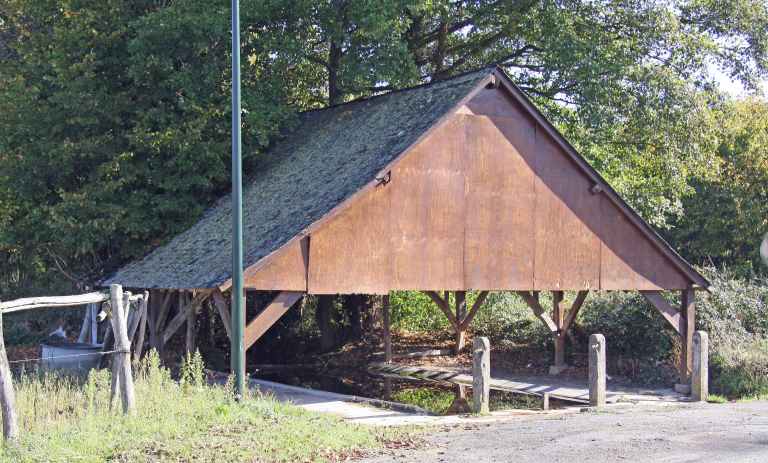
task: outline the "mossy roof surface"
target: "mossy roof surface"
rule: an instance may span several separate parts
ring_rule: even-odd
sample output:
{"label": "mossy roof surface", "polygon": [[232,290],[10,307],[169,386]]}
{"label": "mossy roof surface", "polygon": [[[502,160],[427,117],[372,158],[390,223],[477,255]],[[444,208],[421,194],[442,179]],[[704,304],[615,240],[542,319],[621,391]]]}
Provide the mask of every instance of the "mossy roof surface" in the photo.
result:
{"label": "mossy roof surface", "polygon": [[[373,179],[377,173],[413,143],[487,76],[492,72],[488,68],[442,81],[301,114],[298,126],[268,152],[269,160],[250,176],[243,193],[244,209],[244,264],[246,268],[277,249]],[[227,195],[219,200],[190,228],[154,250],[141,260],[130,263],[101,283],[105,284],[119,283],[127,287],[182,289],[216,287],[227,281],[231,274],[231,197]]]}

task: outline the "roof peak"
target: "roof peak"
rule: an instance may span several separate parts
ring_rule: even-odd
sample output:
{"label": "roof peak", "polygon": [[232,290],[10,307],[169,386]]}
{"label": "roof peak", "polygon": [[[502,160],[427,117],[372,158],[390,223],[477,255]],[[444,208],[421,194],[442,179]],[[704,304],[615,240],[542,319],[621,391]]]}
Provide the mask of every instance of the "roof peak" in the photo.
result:
{"label": "roof peak", "polygon": [[351,105],[397,94],[413,90],[422,89],[426,87],[435,86],[443,84],[447,84],[473,75],[484,73],[491,74],[495,69],[499,69],[499,66],[494,64],[485,66],[471,70],[462,72],[440,80],[426,82],[413,86],[394,89],[380,93],[359,97],[352,100],[323,107],[300,111],[300,114],[304,114],[324,111]]}

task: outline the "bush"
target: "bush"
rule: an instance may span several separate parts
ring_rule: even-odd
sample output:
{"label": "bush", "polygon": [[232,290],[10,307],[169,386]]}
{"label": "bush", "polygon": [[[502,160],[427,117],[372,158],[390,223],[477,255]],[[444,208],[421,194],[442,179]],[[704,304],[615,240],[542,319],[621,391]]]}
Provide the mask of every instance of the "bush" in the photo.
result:
{"label": "bush", "polygon": [[718,270],[710,267],[702,270],[712,284],[711,293],[701,295],[698,304],[698,328],[708,332],[710,339],[710,371],[712,391],[732,398],[768,395],[768,280],[764,277],[739,278],[729,269]]}

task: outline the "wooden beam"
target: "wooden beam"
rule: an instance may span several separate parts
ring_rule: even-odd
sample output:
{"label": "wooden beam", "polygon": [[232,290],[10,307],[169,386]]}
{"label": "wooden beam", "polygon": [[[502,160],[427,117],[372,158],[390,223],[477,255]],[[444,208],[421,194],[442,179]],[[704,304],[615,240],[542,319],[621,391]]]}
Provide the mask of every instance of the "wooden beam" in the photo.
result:
{"label": "wooden beam", "polygon": [[166,293],[163,298],[156,317],[154,329],[159,339],[162,335],[162,333],[165,322],[170,310],[171,302],[171,297],[173,292],[169,290]]}
{"label": "wooden beam", "polygon": [[226,300],[223,295],[221,291],[215,290],[212,295],[212,301],[218,312],[226,332],[228,338],[231,340],[231,318],[229,308]]}
{"label": "wooden beam", "polygon": [[189,355],[193,353],[195,349],[196,339],[196,331],[195,333],[197,314],[197,307],[195,309],[187,311],[186,324],[185,348],[185,352]]}
{"label": "wooden beam", "polygon": [[390,330],[390,299],[389,295],[384,295],[382,299],[383,331],[385,359],[385,363],[392,363],[392,358],[391,332]]}
{"label": "wooden beam", "polygon": [[565,367],[565,336],[562,336],[565,319],[565,313],[562,304],[564,297],[564,291],[552,291],[552,316],[554,322],[557,327],[557,332],[554,341],[554,355],[555,353],[554,363],[555,367]]}
{"label": "wooden beam", "polygon": [[560,332],[558,336],[565,336],[568,331],[575,320],[589,292],[587,290],[583,290],[578,292],[577,296],[567,314]]}
{"label": "wooden beam", "polygon": [[526,291],[516,291],[516,293],[522,297],[535,314],[547,327],[554,334],[558,333],[558,327],[540,304],[538,298],[538,293],[533,293]]}
{"label": "wooden beam", "polygon": [[457,327],[459,326],[459,323],[455,316],[451,311],[449,306],[447,300],[445,300],[439,295],[434,291],[424,291],[436,304],[445,315],[448,319],[452,326]]}
{"label": "wooden beam", "polygon": [[186,307],[179,307],[179,311],[173,319],[169,323],[162,336],[162,345],[166,344],[176,332],[187,320],[187,311],[193,311],[210,295],[210,291],[202,291],[193,297],[192,301],[188,303]]}
{"label": "wooden beam", "polygon": [[267,307],[263,310],[245,327],[244,340],[245,351],[258,340],[278,319],[300,299],[304,296],[305,292],[281,291]]}
{"label": "wooden beam", "polygon": [[640,292],[659,312],[669,323],[675,330],[678,334],[682,334],[683,324],[681,313],[673,307],[665,300],[660,291],[652,290],[654,291],[646,291],[644,290]]}
{"label": "wooden beam", "polygon": [[693,337],[695,330],[695,293],[693,288],[689,288],[682,290],[680,315],[682,316],[681,344],[682,348],[680,362],[680,382],[683,384],[690,384],[691,374],[693,367]]}
{"label": "wooden beam", "polygon": [[25,298],[0,303],[0,311],[7,313],[37,308],[58,308],[85,305],[95,303],[100,303],[109,300],[109,294],[100,292],[93,292],[79,295],[67,296],[39,297]]}
{"label": "wooden beam", "polygon": [[488,294],[488,291],[481,291],[478,295],[473,305],[467,315],[464,319],[460,324],[460,330],[466,330],[469,326],[477,313],[484,302]]}

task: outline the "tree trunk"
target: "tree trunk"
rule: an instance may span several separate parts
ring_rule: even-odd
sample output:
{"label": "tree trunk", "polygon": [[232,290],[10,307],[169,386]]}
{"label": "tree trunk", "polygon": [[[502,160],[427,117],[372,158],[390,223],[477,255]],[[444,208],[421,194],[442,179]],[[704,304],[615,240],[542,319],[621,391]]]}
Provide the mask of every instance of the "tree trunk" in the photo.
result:
{"label": "tree trunk", "polygon": [[342,51],[340,45],[331,39],[329,46],[328,73],[328,85],[329,105],[335,105],[343,102],[343,94],[341,90],[339,73],[342,55]]}

